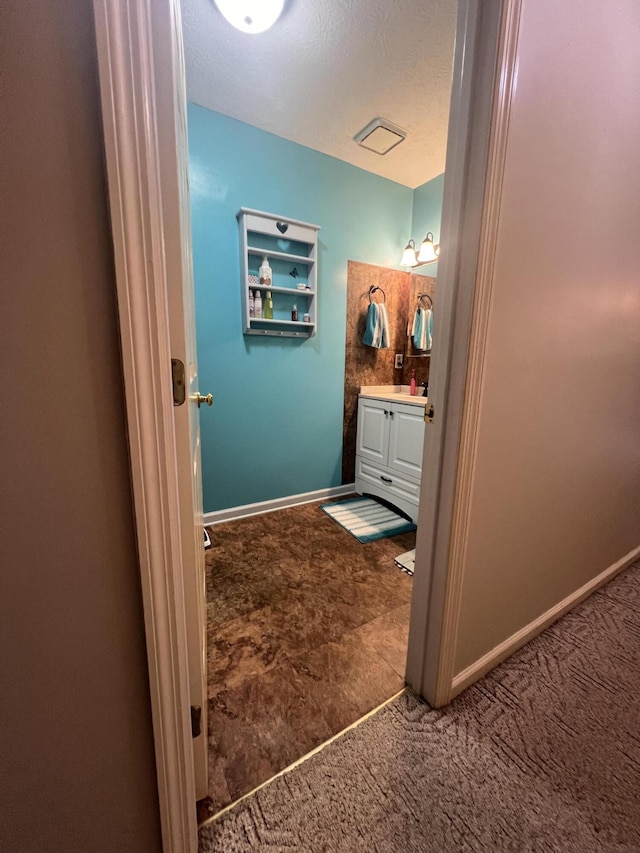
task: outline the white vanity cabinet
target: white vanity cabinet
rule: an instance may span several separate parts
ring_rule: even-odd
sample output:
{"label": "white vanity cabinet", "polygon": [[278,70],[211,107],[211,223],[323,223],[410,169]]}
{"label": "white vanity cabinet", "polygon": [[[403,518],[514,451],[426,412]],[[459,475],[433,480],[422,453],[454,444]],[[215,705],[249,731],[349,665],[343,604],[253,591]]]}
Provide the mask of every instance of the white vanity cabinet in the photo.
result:
{"label": "white vanity cabinet", "polygon": [[400,403],[393,400],[372,398],[360,395],[359,399],[356,444],[356,466],[355,485],[357,493],[374,495],[389,501],[410,516],[414,524],[417,519],[421,475],[424,434],[424,398],[417,398],[415,403]]}

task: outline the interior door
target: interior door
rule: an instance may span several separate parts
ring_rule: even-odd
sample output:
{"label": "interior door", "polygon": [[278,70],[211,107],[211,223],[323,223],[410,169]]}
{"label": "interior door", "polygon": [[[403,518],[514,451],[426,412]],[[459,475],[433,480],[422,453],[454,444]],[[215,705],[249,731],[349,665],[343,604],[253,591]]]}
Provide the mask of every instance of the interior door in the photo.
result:
{"label": "interior door", "polygon": [[[207,693],[206,670],[206,587],[203,533],[203,509],[202,496],[198,377],[193,310],[193,282],[184,289],[183,312],[178,304],[172,311],[170,322],[172,354],[184,364],[186,385],[185,402],[174,408],[180,501],[180,519],[184,573],[184,586],[189,664],[189,684],[194,730],[200,729],[193,739],[196,796],[199,800],[207,795]],[[181,317],[184,321],[185,334],[181,334]],[[180,295],[176,292],[171,298],[178,301]]]}
{"label": "interior door", "polygon": [[184,575],[184,588],[189,666],[190,703],[193,709],[199,709],[199,732],[193,739],[196,797],[200,799],[207,795],[207,689],[206,666],[206,589],[204,556],[200,434],[199,422],[200,410],[205,417],[209,410],[206,404],[200,409],[197,365],[190,212],[188,186],[188,151],[184,65],[179,9],[171,28],[157,15],[153,27],[164,29],[155,36],[159,42],[173,41],[172,61],[165,55],[154,64],[161,157],[163,232],[168,279],[171,358],[183,362],[185,374],[185,402],[174,406],[176,447],[180,500],[180,520]]}

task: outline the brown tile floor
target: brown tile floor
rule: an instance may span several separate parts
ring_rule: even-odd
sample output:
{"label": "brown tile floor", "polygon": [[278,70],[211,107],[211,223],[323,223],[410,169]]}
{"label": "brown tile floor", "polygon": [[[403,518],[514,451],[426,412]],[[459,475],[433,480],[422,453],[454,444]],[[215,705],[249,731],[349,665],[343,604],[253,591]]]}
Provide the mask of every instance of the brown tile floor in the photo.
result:
{"label": "brown tile floor", "polygon": [[416,546],[414,532],[362,545],[321,511],[316,503],[232,522],[210,528],[213,546],[206,554],[207,569],[210,796],[199,804],[199,819],[215,813],[336,734],[403,688],[412,579],[395,567],[392,558]]}

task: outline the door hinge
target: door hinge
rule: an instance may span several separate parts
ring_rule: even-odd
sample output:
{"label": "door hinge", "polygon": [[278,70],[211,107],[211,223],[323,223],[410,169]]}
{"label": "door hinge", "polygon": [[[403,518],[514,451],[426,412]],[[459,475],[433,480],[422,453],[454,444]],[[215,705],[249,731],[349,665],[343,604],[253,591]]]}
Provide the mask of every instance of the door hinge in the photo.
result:
{"label": "door hinge", "polygon": [[424,421],[427,423],[432,423],[434,418],[434,404],[430,404],[425,408]]}
{"label": "door hinge", "polygon": [[201,706],[193,706],[193,704],[190,708],[191,718],[191,728],[192,738],[196,738],[200,735],[202,730],[201,728],[202,710]]}
{"label": "door hinge", "polygon": [[186,397],[185,372],[184,363],[178,359],[171,359],[172,373],[173,403],[175,407],[184,404]]}

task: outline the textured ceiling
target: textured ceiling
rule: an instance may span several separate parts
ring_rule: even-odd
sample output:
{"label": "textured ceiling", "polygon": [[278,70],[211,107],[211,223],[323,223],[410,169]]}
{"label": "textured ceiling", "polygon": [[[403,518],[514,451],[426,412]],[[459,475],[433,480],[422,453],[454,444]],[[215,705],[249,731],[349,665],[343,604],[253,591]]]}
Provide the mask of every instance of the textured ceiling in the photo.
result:
{"label": "textured ceiling", "polygon": [[[444,171],[457,1],[449,0],[287,0],[282,17],[270,31],[252,36],[235,30],[225,21],[211,0],[182,0],[188,99],[196,103],[413,188]],[[384,117],[408,131],[407,139],[385,156],[360,148],[352,139],[372,118]]]}

